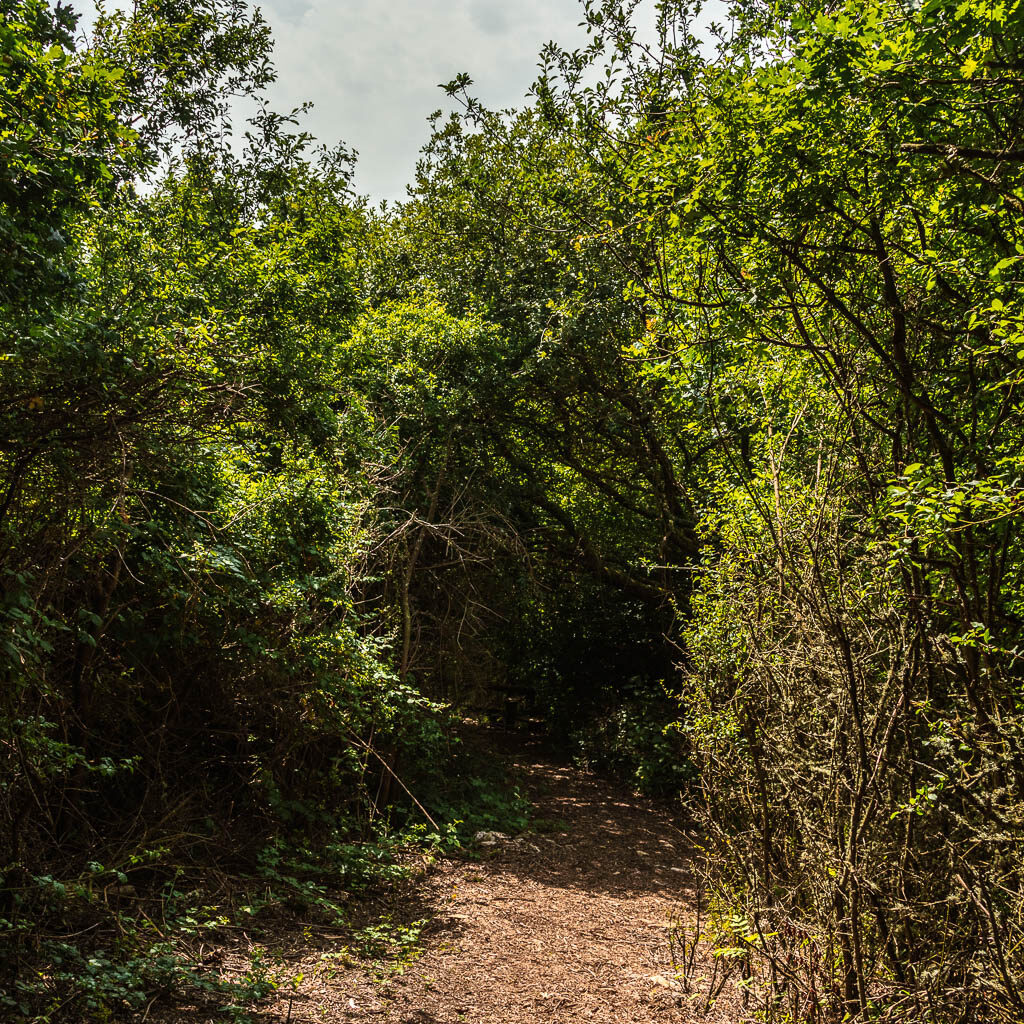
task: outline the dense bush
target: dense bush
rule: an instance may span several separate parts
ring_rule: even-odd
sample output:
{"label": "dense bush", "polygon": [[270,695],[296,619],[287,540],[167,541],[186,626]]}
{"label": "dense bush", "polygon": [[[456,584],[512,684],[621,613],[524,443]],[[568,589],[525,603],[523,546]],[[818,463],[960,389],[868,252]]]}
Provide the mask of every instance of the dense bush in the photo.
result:
{"label": "dense bush", "polygon": [[[0,364],[0,931],[5,1007],[27,1014],[102,1014],[181,981],[216,989],[180,955],[180,940],[222,920],[223,906],[199,916],[202,868],[215,863],[327,916],[339,912],[333,891],[393,873],[394,827],[419,815],[441,843],[468,829],[444,817],[524,824],[523,799],[453,754],[440,700],[498,710],[520,701],[585,762],[653,792],[683,792],[706,832],[711,941],[742,963],[765,1020],[1009,1021],[1024,1018],[1024,712],[1020,698],[1024,621],[1021,265],[1024,253],[1022,25],[1018,2],[738,4],[710,48],[692,35],[694,11],[680,1],[658,4],[658,44],[637,43],[631,2],[585,4],[590,45],[571,53],[547,47],[530,105],[517,112],[486,111],[460,75],[446,89],[465,109],[433,127],[410,203],[376,214],[350,194],[348,154],[314,152],[295,120],[259,107],[241,147],[228,146],[230,93],[258,98],[272,75],[267,27],[238,0],[150,0],[100,21],[92,44],[76,51],[67,9],[24,0],[6,5],[0,31],[0,310],[7,340]],[[257,963],[245,984],[257,995],[268,977]]]}
{"label": "dense bush", "polygon": [[193,984],[216,995],[218,984],[190,965],[187,940],[232,916],[224,906],[196,910],[213,865],[332,914],[331,887],[352,889],[364,854],[354,840],[370,839],[389,802],[412,806],[390,783],[402,751],[441,761],[447,746],[435,707],[402,682],[391,661],[389,622],[362,599],[373,584],[372,549],[381,537],[379,468],[398,456],[372,416],[346,406],[345,348],[359,310],[359,248],[368,220],[350,191],[345,153],[312,154],[288,117],[257,113],[241,152],[227,146],[228,91],[257,95],[270,76],[266,26],[239,3],[175,4],[154,0],[100,21],[89,49],[74,49],[72,13],[28,0],[6,9],[2,28],[5,135],[2,170],[5,352],[0,364],[0,645],[0,952],[4,1013],[101,1015],[169,987]]}
{"label": "dense bush", "polygon": [[[515,392],[489,419],[495,462],[506,475],[528,549],[542,569],[598,582],[605,601],[637,600],[675,611],[681,726],[700,780],[690,797],[710,837],[708,869],[727,955],[744,957],[768,1018],[1019,1019],[1024,1009],[1021,925],[1021,446],[1021,24],[1018,6],[932,1],[921,5],[735,5],[733,27],[708,48],[691,34],[694,12],[684,3],[661,4],[657,47],[637,43],[629,4],[588,4],[591,46],[570,53],[548,48],[532,108],[510,117],[487,112],[454,80],[466,112],[436,130],[406,230],[433,259],[437,284],[458,302],[457,274],[518,355]],[[612,703],[602,749],[607,760],[632,730],[628,708]],[[555,621],[572,603],[556,585],[541,598],[538,622]],[[543,670],[544,644],[530,648]]]}

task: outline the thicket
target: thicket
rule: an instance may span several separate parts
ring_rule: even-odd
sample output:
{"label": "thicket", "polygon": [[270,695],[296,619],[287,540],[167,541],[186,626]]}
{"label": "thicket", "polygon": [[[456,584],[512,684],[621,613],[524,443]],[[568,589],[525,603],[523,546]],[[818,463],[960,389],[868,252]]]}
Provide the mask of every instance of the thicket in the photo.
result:
{"label": "thicket", "polygon": [[[0,24],[0,314],[4,325],[0,385],[0,1018],[99,1020],[166,994],[210,996],[235,1007],[270,990],[272,970],[258,963],[232,988],[198,960],[201,939],[276,906],[333,923],[345,917],[343,894],[401,875],[401,830],[422,846],[457,841],[458,819],[482,803],[483,820],[522,813],[518,804],[458,781],[445,711],[411,686],[390,601],[413,514],[402,505],[412,472],[375,357],[379,336],[361,325],[372,219],[351,190],[346,151],[315,151],[293,116],[273,113],[261,95],[273,74],[267,25],[242,2],[151,0],[99,18],[91,39],[75,39],[77,17],[69,8],[29,0],[4,4]],[[232,104],[253,108],[243,138],[232,139]],[[454,344],[458,325],[428,343]],[[439,824],[422,801],[449,814]]]}
{"label": "thicket", "polygon": [[[243,141],[231,142],[233,97],[259,99],[272,74],[266,25],[236,0],[146,0],[131,14],[101,18],[94,38],[76,49],[71,12],[26,0],[4,5],[0,37],[0,299],[6,339],[0,366],[0,570],[3,574],[0,817],[5,1007],[41,1019],[103,1013],[146,997],[192,969],[167,936],[198,927],[179,890],[203,866],[264,880],[326,916],[339,912],[333,893],[394,870],[372,829],[428,819],[432,831],[470,813],[522,821],[521,808],[471,780],[454,793],[444,706],[513,710],[540,720],[586,763],[625,775],[649,792],[681,792],[707,835],[708,938],[722,961],[741,966],[751,1011],[768,1020],[1024,1020],[1024,709],[1021,698],[1024,604],[1021,268],[1024,257],[1024,40],[1018,2],[737,3],[710,45],[695,36],[696,8],[662,2],[654,36],[633,29],[634,4],[586,4],[590,44],[575,53],[547,47],[530,101],[519,111],[485,110],[462,75],[446,86],[461,112],[437,117],[407,204],[375,212],[351,193],[348,153],[315,151],[296,121],[257,104]],[[144,924],[162,885],[163,929]]]}
{"label": "thicket", "polygon": [[[678,673],[646,665],[640,688],[653,698],[659,678],[679,697],[677,729],[696,777],[686,796],[708,835],[708,877],[719,956],[742,963],[752,1010],[770,1019],[1019,1020],[1024,1014],[1022,684],[1022,330],[1024,65],[1019,4],[933,0],[922,3],[735,5],[710,47],[694,35],[694,8],[661,3],[656,43],[632,28],[633,4],[588,4],[591,45],[573,53],[547,48],[531,105],[520,111],[490,112],[473,99],[465,76],[449,84],[464,113],[436,124],[412,202],[399,217],[404,257],[435,284],[449,309],[481,309],[504,336],[504,398],[467,418],[477,423],[538,569],[527,611],[568,631],[563,654],[585,633],[556,575],[605,588],[589,614],[596,636],[585,695],[636,689],[606,651],[673,639]],[[541,644],[529,648],[535,685],[570,699],[575,673]],[[650,737],[635,747],[639,766],[650,768]],[[606,756],[617,739],[597,729]]]}

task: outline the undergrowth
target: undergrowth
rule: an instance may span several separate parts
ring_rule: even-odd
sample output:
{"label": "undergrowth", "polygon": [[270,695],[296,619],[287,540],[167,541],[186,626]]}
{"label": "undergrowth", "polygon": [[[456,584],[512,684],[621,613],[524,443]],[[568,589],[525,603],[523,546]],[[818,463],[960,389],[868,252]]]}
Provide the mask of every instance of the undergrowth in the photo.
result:
{"label": "undergrowth", "polygon": [[[67,1021],[100,1022],[129,1017],[162,1000],[189,1001],[233,1021],[245,1021],[250,1008],[295,981],[269,937],[291,930],[328,929],[346,938],[334,958],[365,961],[381,983],[402,972],[418,954],[426,920],[403,921],[404,899],[414,881],[440,857],[455,852],[479,829],[522,830],[529,821],[527,801],[500,764],[468,750],[452,737],[449,758],[425,768],[416,786],[421,807],[394,803],[370,821],[320,818],[264,837],[246,865],[186,864],[185,845],[140,848],[117,864],[89,861],[84,871],[72,874],[23,874],[15,886],[9,870],[5,888],[6,904],[0,917],[0,947],[7,951],[0,981],[0,1019],[45,1024]],[[232,951],[232,968],[210,955],[209,950]]]}
{"label": "undergrowth", "polygon": [[672,797],[683,791],[697,773],[688,753],[683,737],[673,719],[678,716],[678,708],[664,696],[641,693],[587,720],[570,733],[568,743],[575,763],[580,767],[622,780],[645,796]]}

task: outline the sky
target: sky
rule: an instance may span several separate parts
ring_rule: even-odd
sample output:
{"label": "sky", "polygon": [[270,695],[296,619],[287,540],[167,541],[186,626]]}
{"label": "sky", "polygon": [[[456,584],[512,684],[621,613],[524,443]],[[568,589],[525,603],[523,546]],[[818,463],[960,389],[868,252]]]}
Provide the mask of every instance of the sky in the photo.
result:
{"label": "sky", "polygon": [[304,124],[325,145],[341,142],[359,151],[355,188],[377,199],[401,200],[413,178],[418,152],[429,136],[427,119],[434,110],[451,106],[438,86],[465,71],[475,82],[473,93],[488,106],[501,108],[520,104],[536,75],[539,50],[549,39],[572,49],[586,40],[579,0],[285,0],[267,0],[259,6],[273,30],[278,80],[269,93],[276,109],[290,109],[308,100],[315,104]]}
{"label": "sky", "polygon": [[[326,146],[344,145],[358,151],[354,186],[374,201],[406,199],[406,186],[413,181],[418,153],[429,137],[428,116],[437,109],[453,109],[439,85],[465,72],[474,80],[473,94],[490,108],[520,106],[536,76],[539,50],[550,40],[570,50],[586,43],[581,0],[260,0],[258,5],[272,30],[277,81],[268,89],[271,106],[284,113],[308,101],[314,105],[300,125]],[[655,0],[641,0],[636,21],[641,34],[653,39]],[[89,0],[82,0],[80,29],[89,32],[92,10]],[[132,0],[107,0],[106,6],[130,9]],[[723,0],[709,0],[706,9],[724,10]]]}

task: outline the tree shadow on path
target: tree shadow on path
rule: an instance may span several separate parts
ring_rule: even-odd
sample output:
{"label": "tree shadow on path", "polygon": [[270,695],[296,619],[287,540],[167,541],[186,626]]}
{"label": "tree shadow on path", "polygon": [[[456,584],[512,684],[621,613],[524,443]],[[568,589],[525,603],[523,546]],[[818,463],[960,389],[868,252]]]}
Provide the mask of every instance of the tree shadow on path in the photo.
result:
{"label": "tree shadow on path", "polygon": [[698,884],[693,867],[700,854],[682,813],[670,805],[636,796],[623,786],[580,771],[551,755],[539,741],[517,734],[477,729],[470,733],[470,742],[498,750],[508,759],[535,808],[537,828],[522,838],[484,851],[484,863],[489,873],[519,875],[545,885],[626,898],[647,894],[692,898]]}

